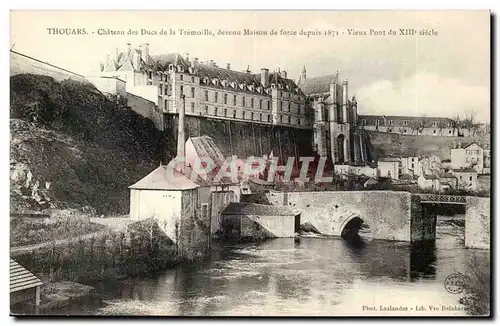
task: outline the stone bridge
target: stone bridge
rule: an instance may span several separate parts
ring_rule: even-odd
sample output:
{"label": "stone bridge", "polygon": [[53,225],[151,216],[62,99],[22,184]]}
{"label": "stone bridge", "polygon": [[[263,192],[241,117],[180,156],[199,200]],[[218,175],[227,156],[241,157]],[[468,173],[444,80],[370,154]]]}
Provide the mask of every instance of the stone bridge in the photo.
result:
{"label": "stone bridge", "polygon": [[436,235],[436,214],[430,211],[431,204],[459,204],[466,205],[466,218],[465,243],[467,247],[489,249],[490,245],[489,236],[490,199],[479,197],[447,196],[443,198],[425,194],[413,194],[408,192],[392,191],[327,191],[325,192],[271,192],[266,195],[270,203],[276,205],[282,205],[301,211],[301,223],[309,222],[323,234],[339,236],[343,235],[347,228],[359,225],[361,221],[369,226],[369,231],[374,239],[414,242],[429,240],[434,240]]}

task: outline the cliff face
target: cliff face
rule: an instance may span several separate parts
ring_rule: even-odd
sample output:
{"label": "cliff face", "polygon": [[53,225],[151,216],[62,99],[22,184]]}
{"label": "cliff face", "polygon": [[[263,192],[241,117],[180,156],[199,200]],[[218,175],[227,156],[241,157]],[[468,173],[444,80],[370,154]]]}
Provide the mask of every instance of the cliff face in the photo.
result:
{"label": "cliff face", "polygon": [[152,122],[139,116],[128,108],[125,103],[106,97],[91,85],[68,80],[60,82],[46,76],[25,74],[11,77],[11,105],[10,109],[11,117],[10,125],[11,131],[10,165],[11,177],[11,210],[55,208],[81,208],[101,214],[112,213],[127,213],[129,208],[129,192],[127,187],[147,174],[162,161],[164,162],[171,158],[173,153],[173,140],[165,137],[163,133],[155,128]]}

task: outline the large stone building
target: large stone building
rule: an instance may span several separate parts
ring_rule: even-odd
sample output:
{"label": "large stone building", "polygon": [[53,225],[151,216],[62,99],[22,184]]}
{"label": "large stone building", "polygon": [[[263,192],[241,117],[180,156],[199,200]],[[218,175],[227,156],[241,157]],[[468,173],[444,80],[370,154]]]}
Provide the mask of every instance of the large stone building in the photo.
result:
{"label": "large stone building", "polygon": [[459,129],[453,119],[440,117],[426,117],[404,116],[367,115],[359,115],[359,124],[362,129],[383,132],[416,135],[443,136],[459,136]]}
{"label": "large stone building", "polygon": [[225,68],[217,66],[214,61],[200,62],[198,58],[190,59],[188,54],[183,56],[177,53],[150,55],[148,43],[141,45],[139,49],[133,49],[129,43],[123,51],[117,50],[115,55],[107,57],[106,62],[101,65],[101,75],[118,77],[126,82],[126,91],[152,101],[166,114],[178,114],[180,105],[184,105],[186,116],[199,116],[237,121],[249,121],[260,124],[284,126],[307,129],[312,128],[312,117],[308,118],[305,95],[292,79],[287,78],[286,71],[271,72],[266,68],[262,68],[259,73],[252,73],[248,68],[243,72],[232,70],[229,63]]}
{"label": "large stone building", "polygon": [[319,155],[331,158],[332,162],[336,164],[363,164],[370,161],[368,157],[368,153],[363,132],[358,127],[357,102],[354,96],[350,99],[348,89],[348,80],[341,82],[338,74],[321,76],[319,77],[307,78],[306,69],[304,66],[298,85],[304,94],[307,95],[308,103],[314,110],[314,147]]}

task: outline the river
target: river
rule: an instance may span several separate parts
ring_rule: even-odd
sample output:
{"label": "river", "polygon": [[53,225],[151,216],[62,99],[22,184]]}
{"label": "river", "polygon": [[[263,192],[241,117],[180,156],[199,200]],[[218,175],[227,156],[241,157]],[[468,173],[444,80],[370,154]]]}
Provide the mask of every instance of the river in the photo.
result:
{"label": "river", "polygon": [[119,315],[269,316],[340,316],[413,315],[424,316],[449,315],[458,316],[466,314],[464,306],[458,302],[463,293],[453,294],[445,289],[444,282],[447,276],[457,272],[465,274],[472,268],[471,257],[482,260],[489,259],[489,251],[465,249],[463,239],[463,216],[459,216],[462,226],[443,219],[438,220],[436,243],[413,247],[407,243],[365,239],[350,242],[339,238],[302,237],[299,242],[292,239],[276,239],[257,244],[244,244],[228,246],[214,250],[205,261],[159,272],[153,276],[115,281],[107,281],[94,284],[104,300],[102,305],[80,305],[56,312],[62,314]]}

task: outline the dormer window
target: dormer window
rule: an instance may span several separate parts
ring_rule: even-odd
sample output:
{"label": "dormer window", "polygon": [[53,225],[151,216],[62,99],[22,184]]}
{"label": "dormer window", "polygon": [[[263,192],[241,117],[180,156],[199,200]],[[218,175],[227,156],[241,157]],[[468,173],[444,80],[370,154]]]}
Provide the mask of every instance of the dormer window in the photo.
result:
{"label": "dormer window", "polygon": [[170,64],[168,69],[170,70],[168,71],[174,71],[175,70],[173,65],[171,64]]}
{"label": "dormer window", "polygon": [[223,86],[226,87],[228,86],[228,84],[227,80],[223,80],[222,83]]}
{"label": "dormer window", "polygon": [[254,85],[249,85],[248,87],[249,91],[253,92],[254,90]]}
{"label": "dormer window", "polygon": [[216,78],[215,77],[212,81],[213,85],[218,86],[219,84],[219,80]]}
{"label": "dormer window", "polygon": [[272,83],[271,85],[271,89],[275,89],[276,88],[276,84]]}
{"label": "dormer window", "polygon": [[193,74],[194,70],[193,67],[189,67],[188,70],[190,74]]}
{"label": "dormer window", "polygon": [[206,84],[208,84],[208,77],[204,77],[203,79],[203,83]]}
{"label": "dormer window", "polygon": [[435,121],[432,122],[432,127],[437,127],[437,122]]}
{"label": "dormer window", "polygon": [[379,121],[377,118],[375,121],[375,125],[379,125]]}
{"label": "dormer window", "polygon": [[236,87],[236,82],[232,81],[231,84],[230,84],[233,89],[237,88]]}
{"label": "dormer window", "polygon": [[179,66],[178,64],[177,69],[179,72],[184,72],[184,70],[182,66],[180,64]]}

